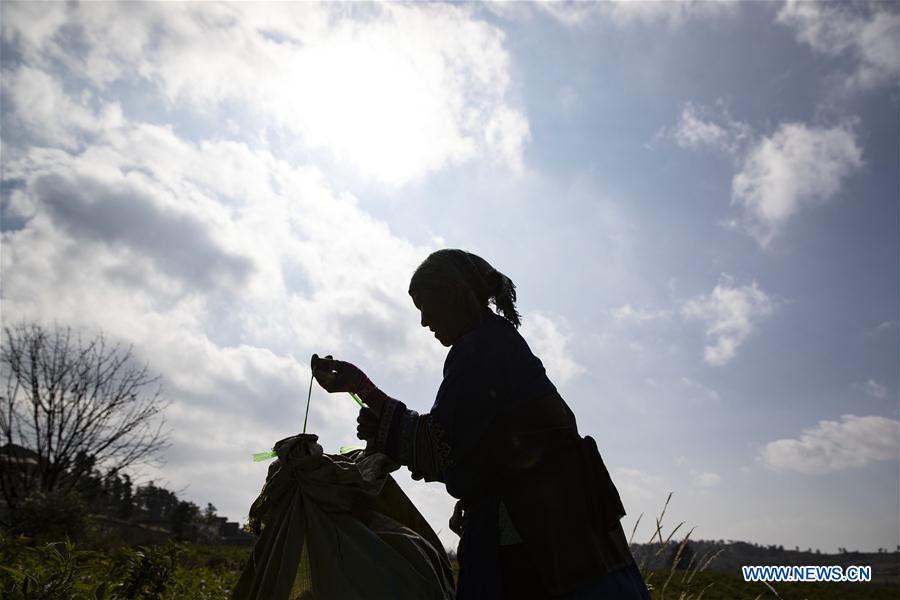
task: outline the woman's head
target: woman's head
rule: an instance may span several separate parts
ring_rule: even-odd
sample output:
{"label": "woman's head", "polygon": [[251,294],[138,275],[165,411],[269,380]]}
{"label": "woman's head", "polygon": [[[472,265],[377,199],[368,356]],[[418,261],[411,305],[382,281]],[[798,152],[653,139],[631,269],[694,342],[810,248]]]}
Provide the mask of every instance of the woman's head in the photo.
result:
{"label": "woman's head", "polygon": [[409,293],[422,314],[422,326],[430,328],[442,344],[449,347],[462,335],[478,324],[491,304],[517,328],[521,319],[515,308],[516,292],[512,281],[478,256],[458,249],[444,249],[432,253],[415,271],[410,282]]}

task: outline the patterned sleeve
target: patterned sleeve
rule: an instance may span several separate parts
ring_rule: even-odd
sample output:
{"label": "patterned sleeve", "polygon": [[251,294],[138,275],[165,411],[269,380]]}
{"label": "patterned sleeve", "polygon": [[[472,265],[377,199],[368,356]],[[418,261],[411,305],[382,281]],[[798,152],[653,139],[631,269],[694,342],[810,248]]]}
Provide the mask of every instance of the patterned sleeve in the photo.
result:
{"label": "patterned sleeve", "polygon": [[430,414],[421,414],[409,409],[400,401],[390,398],[385,398],[375,440],[375,451],[384,453],[401,464],[409,468],[414,478],[445,482],[446,467],[451,466],[450,448],[443,431]]}

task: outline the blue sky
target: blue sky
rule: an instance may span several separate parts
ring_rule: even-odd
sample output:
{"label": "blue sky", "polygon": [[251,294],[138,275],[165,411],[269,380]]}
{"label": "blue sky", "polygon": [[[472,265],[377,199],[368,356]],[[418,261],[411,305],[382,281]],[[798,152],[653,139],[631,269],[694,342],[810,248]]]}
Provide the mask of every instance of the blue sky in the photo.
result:
{"label": "blue sky", "polygon": [[[134,347],[164,379],[173,444],[165,467],[142,470],[200,504],[211,501],[230,518],[242,519],[265,474],[249,455],[300,429],[313,351],[354,361],[386,392],[427,411],[438,385],[445,350],[426,334],[405,291],[412,270],[431,250],[457,246],[480,254],[517,282],[525,336],[578,417],[581,432],[595,436],[627,506],[626,530],[640,513],[656,514],[672,490],[671,518],[697,527],[693,537],[819,548],[894,548],[899,536],[898,279],[898,68],[900,19],[895,3],[637,2],[585,4],[36,4],[2,3],[2,295],[4,323],[27,319],[104,331]],[[309,425],[329,452],[355,440],[353,401],[316,390]],[[453,503],[439,484],[413,483],[403,469],[397,478],[449,546],[456,540],[445,524]],[[635,539],[651,537],[643,524]]]}

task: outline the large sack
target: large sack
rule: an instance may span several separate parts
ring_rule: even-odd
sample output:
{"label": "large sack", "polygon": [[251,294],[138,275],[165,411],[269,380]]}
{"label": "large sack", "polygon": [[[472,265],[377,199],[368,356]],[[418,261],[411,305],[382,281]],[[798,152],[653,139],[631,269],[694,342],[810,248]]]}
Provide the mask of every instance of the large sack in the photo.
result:
{"label": "large sack", "polygon": [[251,508],[250,525],[260,536],[233,592],[233,600],[295,600],[430,599],[451,600],[454,596],[453,577],[448,559],[437,536],[389,474],[400,466],[382,454],[367,454],[357,451],[344,455],[325,455],[316,441],[318,436],[306,434],[282,440],[274,447],[280,462],[270,474],[260,495]]}

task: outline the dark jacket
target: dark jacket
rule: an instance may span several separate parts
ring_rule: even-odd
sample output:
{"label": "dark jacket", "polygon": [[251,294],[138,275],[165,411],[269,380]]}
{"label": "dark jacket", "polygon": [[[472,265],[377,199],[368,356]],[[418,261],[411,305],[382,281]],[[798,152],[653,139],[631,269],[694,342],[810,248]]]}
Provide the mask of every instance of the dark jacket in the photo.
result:
{"label": "dark jacket", "polygon": [[[445,483],[449,493],[465,504],[464,530],[459,547],[458,598],[501,598],[498,510],[502,501],[547,590],[554,595],[572,591],[632,561],[618,521],[626,513],[592,438],[579,436],[574,415],[548,378],[540,360],[530,350],[525,340],[508,321],[492,313],[481,324],[454,344],[445,360],[443,381],[428,418],[441,461],[437,479]],[[395,431],[416,429],[395,416]],[[390,436],[389,453],[401,443],[399,435]]]}

